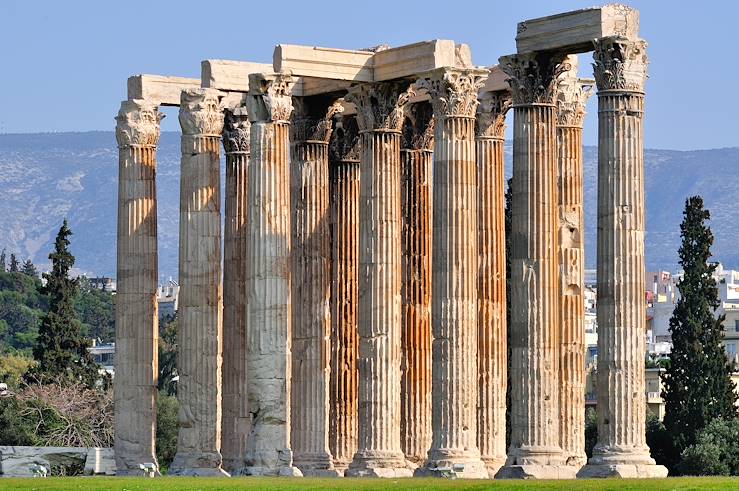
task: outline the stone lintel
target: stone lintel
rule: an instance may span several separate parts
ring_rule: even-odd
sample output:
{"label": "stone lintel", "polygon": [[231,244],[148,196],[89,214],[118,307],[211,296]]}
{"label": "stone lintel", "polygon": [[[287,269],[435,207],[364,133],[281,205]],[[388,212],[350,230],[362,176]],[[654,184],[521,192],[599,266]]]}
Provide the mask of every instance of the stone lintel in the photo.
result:
{"label": "stone lintel", "polygon": [[593,40],[599,38],[618,35],[632,39],[638,39],[639,23],[639,11],[622,4],[611,4],[607,6],[588,8],[524,21],[518,24],[518,32],[516,38],[517,52],[522,53],[535,51],[560,50],[569,53],[589,52],[593,50]]}
{"label": "stone lintel", "polygon": [[379,51],[374,54],[374,81],[384,81],[409,77],[443,67],[472,68],[470,49],[466,44],[456,44],[451,40],[436,39]]}
{"label": "stone lintel", "polygon": [[340,80],[346,80],[358,82],[373,82],[373,52],[283,44],[279,44],[275,48],[273,56],[273,68],[275,72],[291,70],[294,76],[302,76]]}
{"label": "stone lintel", "polygon": [[158,105],[167,106],[180,106],[180,95],[183,90],[197,88],[201,88],[201,80],[194,78],[142,74],[129,77],[127,82],[128,100],[141,99],[153,102]]}
{"label": "stone lintel", "polygon": [[272,72],[272,65],[263,63],[248,62],[229,60],[203,60],[201,63],[201,86],[204,88],[214,88],[222,91],[235,92],[248,92],[249,86],[249,74],[253,73]]}
{"label": "stone lintel", "polygon": [[298,97],[305,97],[335,92],[346,91],[351,85],[351,81],[310,77],[303,76],[295,77],[295,84],[292,90],[292,95]]}
{"label": "stone lintel", "polygon": [[491,92],[510,91],[510,87],[508,82],[509,76],[503,72],[499,65],[495,65],[488,68],[489,73],[484,86],[480,89],[480,93]]}

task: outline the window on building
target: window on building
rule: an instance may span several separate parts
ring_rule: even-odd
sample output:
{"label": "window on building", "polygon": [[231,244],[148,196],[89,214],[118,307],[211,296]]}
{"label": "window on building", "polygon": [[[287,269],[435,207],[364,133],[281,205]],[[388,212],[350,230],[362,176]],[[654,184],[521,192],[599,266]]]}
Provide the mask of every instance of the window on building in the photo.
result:
{"label": "window on building", "polygon": [[739,319],[736,319],[735,322],[735,331],[738,332],[739,332]]}
{"label": "window on building", "polygon": [[727,342],[725,346],[727,355],[732,359],[736,356],[736,343],[732,342]]}

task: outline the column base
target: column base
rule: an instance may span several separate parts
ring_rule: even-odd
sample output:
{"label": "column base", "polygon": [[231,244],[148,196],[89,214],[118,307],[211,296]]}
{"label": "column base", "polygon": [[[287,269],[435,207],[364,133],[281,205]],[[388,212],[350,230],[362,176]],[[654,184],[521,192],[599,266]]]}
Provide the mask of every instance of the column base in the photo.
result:
{"label": "column base", "polygon": [[420,467],[414,471],[414,477],[430,477],[472,479],[488,479],[490,476],[488,470],[482,461],[475,462],[473,461],[462,462],[438,461],[428,461],[424,467]]}
{"label": "column base", "polygon": [[333,462],[334,468],[338,472],[340,476],[344,476],[347,469],[351,461],[349,460],[343,460],[345,459],[338,460],[334,459]]}
{"label": "column base", "polygon": [[373,451],[357,452],[345,472],[345,477],[369,477],[392,478],[413,477],[413,467],[409,465],[404,456],[401,452]]}
{"label": "column base", "polygon": [[216,468],[175,468],[177,469],[170,468],[168,475],[175,476],[198,477],[231,477],[231,475],[220,467]]}
{"label": "column base", "polygon": [[628,464],[588,464],[581,468],[581,470],[577,473],[577,477],[586,479],[591,478],[665,478],[668,476],[668,469],[664,466],[660,465]]}
{"label": "column base", "polygon": [[232,476],[239,476],[244,474],[245,465],[245,461],[242,459],[224,459],[221,467],[225,470]]}
{"label": "column base", "polygon": [[286,466],[274,468],[273,467],[257,466],[246,466],[243,475],[250,476],[268,476],[291,477],[303,477],[301,470],[293,466]]}
{"label": "column base", "polygon": [[493,479],[497,473],[506,462],[506,457],[491,458],[487,458],[483,457],[482,460],[487,470],[489,479]]}
{"label": "column base", "polygon": [[587,462],[587,455],[572,455],[565,458],[565,465],[572,466],[579,468],[583,467]]}
{"label": "column base", "polygon": [[320,477],[339,477],[343,475],[343,472],[339,472],[334,466],[329,454],[325,453],[324,454],[308,455],[296,455],[293,460],[293,465],[299,469],[302,472],[303,476]]}
{"label": "column base", "polygon": [[169,469],[168,475],[179,476],[225,477],[230,477],[230,474],[221,468],[222,458],[219,452],[195,453],[179,453],[178,451]]}
{"label": "column base", "polygon": [[574,466],[560,465],[521,464],[523,465],[514,464],[505,466],[500,469],[495,476],[496,479],[576,479],[579,468]]}

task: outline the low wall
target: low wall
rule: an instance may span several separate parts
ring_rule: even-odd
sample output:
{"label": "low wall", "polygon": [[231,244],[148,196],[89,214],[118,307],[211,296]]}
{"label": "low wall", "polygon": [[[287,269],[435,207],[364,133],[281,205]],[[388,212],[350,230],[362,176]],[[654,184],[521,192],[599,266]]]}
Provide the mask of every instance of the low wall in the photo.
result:
{"label": "low wall", "polygon": [[34,464],[44,466],[50,474],[54,474],[61,470],[76,473],[81,472],[85,475],[115,475],[115,464],[113,448],[81,447],[41,447],[19,446],[0,446],[0,477],[33,477],[34,474],[30,467]]}

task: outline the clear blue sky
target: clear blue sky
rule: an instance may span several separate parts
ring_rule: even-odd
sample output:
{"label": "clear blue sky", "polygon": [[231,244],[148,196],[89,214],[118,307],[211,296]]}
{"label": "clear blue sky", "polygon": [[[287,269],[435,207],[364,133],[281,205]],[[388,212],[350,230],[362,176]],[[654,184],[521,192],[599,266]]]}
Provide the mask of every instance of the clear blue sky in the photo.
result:
{"label": "clear blue sky", "polygon": [[[517,21],[593,5],[593,0],[573,1],[514,0],[500,1],[432,1],[375,0],[238,2],[232,1],[97,1],[1,0],[0,5],[0,52],[2,56],[2,84],[0,88],[0,133],[101,130],[112,130],[119,102],[126,97],[126,78],[131,74],[150,73],[198,77],[201,59],[214,58],[270,62],[275,43],[289,43],[358,49],[383,43],[395,46],[432,38],[452,39],[470,44],[476,65],[496,64],[498,56],[516,51],[514,41]],[[647,86],[646,146],[652,148],[691,149],[739,146],[739,65],[734,61],[739,1],[674,2],[649,0],[628,3],[641,11],[641,34],[649,42],[650,76]],[[594,100],[588,105],[591,116],[586,124],[585,144],[596,143],[596,110]],[[163,129],[178,130],[175,111],[168,110]],[[589,72],[590,54],[581,55],[581,65]]]}

